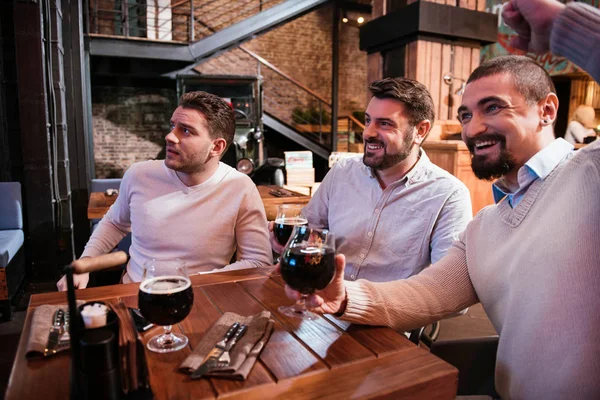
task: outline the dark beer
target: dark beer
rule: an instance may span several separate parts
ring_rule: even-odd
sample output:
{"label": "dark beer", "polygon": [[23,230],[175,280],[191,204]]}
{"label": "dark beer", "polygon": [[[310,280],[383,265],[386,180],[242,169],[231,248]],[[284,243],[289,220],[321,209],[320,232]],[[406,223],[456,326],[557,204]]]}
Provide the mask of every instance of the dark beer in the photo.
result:
{"label": "dark beer", "polygon": [[286,249],[282,255],[280,264],[281,270],[281,274],[285,282],[292,288],[302,293],[307,294],[313,293],[316,290],[324,289],[332,280],[335,274],[334,250],[328,246],[316,247],[318,246],[303,244]]}
{"label": "dark beer", "polygon": [[180,276],[160,276],[144,280],[140,285],[138,299],[139,308],[144,318],[155,324],[164,326],[176,324],[186,318],[190,312],[193,304],[193,292],[190,280]]}
{"label": "dark beer", "polygon": [[275,221],[274,234],[277,242],[283,246],[286,245],[292,233],[294,226],[298,225],[299,226],[307,225],[307,219],[300,217],[293,217],[291,218],[287,218],[279,219]]}

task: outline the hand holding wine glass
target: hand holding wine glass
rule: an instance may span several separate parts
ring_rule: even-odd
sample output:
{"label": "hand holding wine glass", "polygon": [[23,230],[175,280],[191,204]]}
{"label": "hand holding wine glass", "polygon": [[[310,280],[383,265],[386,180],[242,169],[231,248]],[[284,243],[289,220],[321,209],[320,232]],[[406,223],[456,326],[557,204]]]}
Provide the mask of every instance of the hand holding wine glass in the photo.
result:
{"label": "hand holding wine glass", "polygon": [[184,265],[180,260],[153,260],[144,264],[144,278],[140,285],[138,295],[138,306],[144,318],[153,323],[164,327],[165,332],[152,338],[147,344],[149,350],[162,353],[180,350],[187,345],[188,339],[185,335],[171,332],[173,324],[179,323],[187,317],[193,305],[193,290]]}
{"label": "hand holding wine glass", "polygon": [[317,290],[325,289],[334,278],[336,269],[335,264],[335,245],[333,235],[329,230],[313,229],[304,226],[295,226],[291,237],[282,253],[280,263],[280,271],[283,279],[288,286],[301,294],[294,306],[280,306],[279,311],[288,316],[297,317],[304,319],[316,319],[317,315],[307,310],[305,306],[305,299]]}
{"label": "hand holding wine glass", "polygon": [[[318,313],[325,314],[335,314],[344,311],[346,306],[346,290],[344,282],[345,257],[342,253],[335,256],[335,275],[331,283],[321,290],[317,290],[305,298],[306,307]],[[286,285],[285,290],[287,297],[294,300],[299,300],[303,297],[302,293]]]}

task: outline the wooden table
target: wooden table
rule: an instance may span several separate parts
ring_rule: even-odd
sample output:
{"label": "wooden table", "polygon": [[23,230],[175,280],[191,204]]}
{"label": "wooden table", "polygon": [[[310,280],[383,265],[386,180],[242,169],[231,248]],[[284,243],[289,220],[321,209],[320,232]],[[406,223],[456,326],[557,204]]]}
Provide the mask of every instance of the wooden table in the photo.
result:
{"label": "wooden table", "polygon": [[101,219],[116,200],[118,195],[108,196],[103,192],[92,192],[89,200],[87,213],[88,215],[88,219]]}
{"label": "wooden table", "polygon": [[[303,194],[288,190],[282,189],[276,186],[265,186],[261,185],[257,187],[262,199],[267,216],[267,220],[271,221],[275,219],[277,212],[277,205],[292,203],[306,204],[310,201],[310,197]],[[117,196],[108,196],[103,192],[92,192],[88,204],[88,219],[101,219],[111,206],[116,200]],[[276,190],[280,189],[285,192],[289,192],[290,196],[277,197],[270,193],[272,190]]]}
{"label": "wooden table", "polygon": [[[159,354],[146,351],[151,388],[156,399],[212,399],[218,397],[253,399],[314,399],[384,398],[403,399],[455,399],[458,373],[455,368],[408,341],[404,336],[388,328],[351,325],[328,315],[315,321],[302,321],[284,316],[276,310],[279,305],[291,303],[284,295],[281,279],[278,275],[270,276],[271,268],[261,268],[193,276],[194,305],[190,315],[173,330],[186,333],[191,345],[175,353]],[[253,315],[265,309],[271,311],[275,320],[275,329],[247,380],[243,382],[214,379],[191,380],[187,375],[177,372],[178,366],[223,312],[230,311],[243,315]],[[35,307],[44,304],[58,304],[67,302],[65,293],[53,293],[32,295],[6,394],[6,399],[67,399],[69,388],[69,352],[60,353],[51,359],[25,360],[25,345],[30,332],[32,312]],[[79,300],[102,300],[122,298],[127,305],[136,307],[138,284],[124,284],[76,291]],[[144,343],[162,328],[154,328],[142,335]]]}
{"label": "wooden table", "polygon": [[[293,191],[285,189],[272,185],[259,185],[257,187],[264,205],[268,221],[272,221],[275,220],[277,213],[277,206],[281,204],[289,204],[293,203],[298,204],[307,204],[311,199],[309,196]],[[278,197],[270,193],[274,190],[279,190],[287,195]]]}

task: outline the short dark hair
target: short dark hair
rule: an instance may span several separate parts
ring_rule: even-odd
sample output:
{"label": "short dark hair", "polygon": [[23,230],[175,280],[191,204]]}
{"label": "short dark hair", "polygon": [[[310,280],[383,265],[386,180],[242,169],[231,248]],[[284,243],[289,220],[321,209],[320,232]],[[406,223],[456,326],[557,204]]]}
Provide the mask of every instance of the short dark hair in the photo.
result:
{"label": "short dark hair", "polygon": [[210,134],[214,138],[224,138],[226,142],[225,152],[233,140],[235,131],[235,115],[231,106],[221,98],[213,94],[201,91],[196,91],[183,94],[180,99],[179,106],[185,108],[194,109],[202,113],[207,122]]}
{"label": "short dark hair", "polygon": [[433,100],[428,90],[424,85],[413,79],[404,77],[391,78],[390,77],[372,82],[368,87],[373,97],[380,99],[394,99],[403,103],[406,110],[409,122],[414,126],[424,120],[429,120],[433,126],[435,118],[434,105]]}
{"label": "short dark hair", "polygon": [[541,66],[531,59],[525,56],[519,56],[511,55],[494,58],[483,63],[472,72],[468,79],[467,84],[484,77],[493,75],[506,73],[510,75],[516,90],[525,98],[528,103],[536,103],[547,96],[550,93],[556,93],[555,87],[549,75]]}

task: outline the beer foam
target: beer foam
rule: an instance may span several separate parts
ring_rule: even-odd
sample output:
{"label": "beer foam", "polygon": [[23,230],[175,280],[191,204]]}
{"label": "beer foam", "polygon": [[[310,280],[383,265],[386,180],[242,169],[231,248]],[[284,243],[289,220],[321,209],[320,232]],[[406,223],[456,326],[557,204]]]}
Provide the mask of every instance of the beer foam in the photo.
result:
{"label": "beer foam", "polygon": [[275,224],[290,225],[307,225],[309,221],[305,218],[299,217],[292,217],[290,218],[280,218],[275,220],[274,222]]}
{"label": "beer foam", "polygon": [[163,276],[155,277],[145,280],[140,285],[140,291],[151,294],[171,294],[180,292],[188,289],[191,285],[191,281],[183,276]]}

